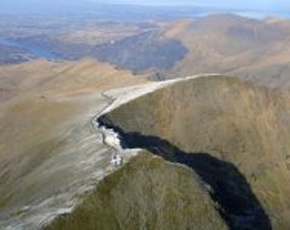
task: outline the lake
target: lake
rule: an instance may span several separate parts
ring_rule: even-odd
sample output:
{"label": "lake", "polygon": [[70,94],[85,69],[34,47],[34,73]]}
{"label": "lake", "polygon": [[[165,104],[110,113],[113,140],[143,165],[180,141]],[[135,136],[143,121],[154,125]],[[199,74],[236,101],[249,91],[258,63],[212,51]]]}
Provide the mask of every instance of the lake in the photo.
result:
{"label": "lake", "polygon": [[58,55],[55,54],[47,48],[35,45],[36,46],[29,44],[23,43],[19,41],[14,40],[1,37],[0,38],[0,45],[8,46],[9,47],[23,50],[37,57],[42,58],[48,59],[52,59],[57,60],[55,59],[60,59]]}

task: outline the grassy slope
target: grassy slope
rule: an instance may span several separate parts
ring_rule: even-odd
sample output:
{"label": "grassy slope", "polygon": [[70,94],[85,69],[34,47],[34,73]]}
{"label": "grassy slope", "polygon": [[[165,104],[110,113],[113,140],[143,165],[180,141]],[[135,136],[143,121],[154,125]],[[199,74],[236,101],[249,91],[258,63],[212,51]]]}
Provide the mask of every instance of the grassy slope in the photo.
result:
{"label": "grassy slope", "polygon": [[16,95],[26,95],[30,93],[52,97],[70,96],[80,94],[94,92],[101,89],[102,90],[146,82],[144,78],[134,76],[128,71],[119,70],[108,64],[98,62],[92,59],[84,59],[79,61],[65,62],[51,62],[44,60],[38,60],[27,63],[16,65],[12,65],[0,66],[0,80],[1,88],[13,92],[12,97]]}
{"label": "grassy slope", "polygon": [[[10,207],[18,202],[23,204],[27,202],[26,198],[33,197],[34,193],[41,198],[41,192],[48,193],[39,186],[43,183],[34,175],[37,169],[46,161],[66,151],[86,151],[90,144],[92,148],[97,148],[96,143],[87,139],[91,139],[92,134],[89,128],[90,118],[107,103],[99,94],[102,90],[141,83],[146,80],[134,76],[128,72],[115,69],[111,66],[87,59],[79,62],[55,63],[44,61],[38,61],[19,65],[1,66],[0,81],[6,89],[10,89],[16,92],[10,98],[6,98],[4,103],[0,105],[0,190],[0,211]],[[61,186],[65,183],[52,176],[50,188]],[[84,146],[77,146],[83,142]],[[44,175],[39,174],[39,178]]]}
{"label": "grassy slope", "polygon": [[71,230],[78,229],[146,229],[227,229],[214,207],[213,203],[210,199],[208,194],[201,185],[196,174],[189,169],[178,165],[174,165],[166,162],[160,158],[154,158],[146,153],[142,153],[122,168],[113,174],[105,178],[99,185],[96,191],[86,196],[82,204],[77,207],[72,214],[61,216],[45,229],[48,230],[67,229]]}
{"label": "grassy slope", "polygon": [[172,70],[167,73],[168,76],[173,78],[208,72],[231,74],[251,79],[258,83],[273,87],[289,87],[288,77],[290,73],[289,64],[289,41],[290,35],[289,31],[290,25],[289,21],[259,21],[231,15],[220,15],[218,16],[210,16],[193,21],[189,20],[183,20],[175,23],[164,32],[164,37],[179,39],[189,51],[187,55],[182,61],[178,62]]}
{"label": "grassy slope", "polygon": [[290,135],[289,131],[290,125],[289,115],[290,111],[290,100],[288,96],[264,89],[254,87],[237,79],[222,76],[218,77],[199,78],[188,82],[182,82],[137,99],[109,113],[107,117],[126,131],[131,132],[136,131],[146,135],[158,136],[169,141],[176,146],[189,153],[204,152],[234,164],[244,175],[258,198],[269,215],[274,229],[288,229],[290,225],[288,218],[290,207],[289,197],[290,187],[285,181],[289,180],[290,174],[288,161],[290,148],[289,141]]}

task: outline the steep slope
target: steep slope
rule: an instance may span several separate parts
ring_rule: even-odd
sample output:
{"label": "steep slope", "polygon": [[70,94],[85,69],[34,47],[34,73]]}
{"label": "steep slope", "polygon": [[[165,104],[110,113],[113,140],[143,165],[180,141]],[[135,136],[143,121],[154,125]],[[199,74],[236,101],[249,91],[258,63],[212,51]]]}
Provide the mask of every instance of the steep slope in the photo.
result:
{"label": "steep slope", "polygon": [[290,24],[289,20],[257,20],[231,15],[213,15],[194,20],[184,20],[178,21],[169,26],[162,34],[169,39],[176,39],[182,42],[188,51],[186,55],[183,59],[176,63],[174,67],[168,71],[163,71],[162,74],[167,77],[172,78],[187,76],[207,72],[231,74],[253,80],[257,83],[273,87],[289,87],[289,81],[288,77],[290,73],[289,69],[290,63],[289,55],[290,53],[289,45],[290,39]]}
{"label": "steep slope", "polygon": [[186,55],[187,51],[185,47],[181,44],[179,40],[173,39],[169,39],[165,37],[160,36],[159,32],[146,32],[133,36],[128,37],[118,41],[113,42],[109,42],[98,46],[92,51],[92,55],[98,58],[98,60],[108,62],[120,66],[120,67],[129,69],[137,73],[143,72],[147,70],[154,69],[167,70],[171,68],[174,64],[180,60]]}
{"label": "steep slope", "polygon": [[94,188],[100,179],[110,172],[111,149],[103,145],[101,135],[93,131],[90,122],[93,116],[100,112],[112,102],[101,94],[103,90],[115,88],[145,82],[143,78],[138,78],[125,71],[119,71],[108,65],[89,60],[84,60],[80,62],[56,63],[42,61],[3,67],[0,77],[0,81],[5,83],[4,88],[15,92],[0,105],[0,223],[0,229],[34,229],[60,213],[67,212],[73,207],[80,194],[87,190]]}
{"label": "steep slope", "polygon": [[61,216],[45,229],[71,229],[138,229],[142,228],[147,229],[228,229],[226,225],[219,217],[215,205],[211,200],[208,193],[196,174],[188,168],[168,163],[160,158],[153,158],[151,155],[143,153],[135,158],[121,169],[106,178],[99,184],[98,189],[91,194],[87,195],[83,203],[78,206],[70,216],[70,214]]}
{"label": "steep slope", "polygon": [[[289,141],[290,135],[289,130],[290,100],[288,95],[253,86],[234,78],[222,76],[218,77],[214,76],[182,81],[132,101],[110,112],[99,119],[102,125],[115,129],[120,135],[125,147],[139,147],[144,148],[171,161],[184,164],[196,171],[201,178],[213,188],[215,196],[213,198],[225,211],[223,217],[231,228],[236,229],[257,229],[289,229],[290,223],[288,218],[290,205],[289,200],[290,185],[286,182],[290,177],[288,153],[290,149]],[[231,163],[234,167],[225,167],[225,163]],[[235,166],[242,176],[234,171]]]}
{"label": "steep slope", "polygon": [[90,130],[89,121],[91,117],[105,106],[107,101],[97,94],[92,94],[79,97],[57,99],[25,98],[9,104],[1,111],[0,128],[1,132],[0,145],[0,225],[0,229],[35,229],[44,222],[49,220],[60,213],[67,212],[72,208],[78,195],[96,184],[98,180],[105,175],[110,157],[110,151],[102,146],[102,142],[99,136]]}

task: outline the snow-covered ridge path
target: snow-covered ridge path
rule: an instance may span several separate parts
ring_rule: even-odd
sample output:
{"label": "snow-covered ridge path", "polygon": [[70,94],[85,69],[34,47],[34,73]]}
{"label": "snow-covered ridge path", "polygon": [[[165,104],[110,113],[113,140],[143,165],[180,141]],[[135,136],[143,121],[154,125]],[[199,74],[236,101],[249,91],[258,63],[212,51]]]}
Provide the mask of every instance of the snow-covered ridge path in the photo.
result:
{"label": "snow-covered ridge path", "polygon": [[136,153],[140,150],[124,150],[120,145],[120,141],[118,138],[118,134],[111,129],[107,129],[104,127],[100,126],[97,120],[100,116],[105,114],[130,101],[142,96],[173,84],[177,82],[186,81],[200,77],[216,76],[221,74],[214,73],[199,75],[190,76],[185,78],[169,80],[160,82],[153,82],[141,85],[140,85],[101,92],[102,97],[109,103],[97,114],[91,119],[91,124],[95,132],[101,136],[103,144],[114,151],[114,154],[119,153],[123,153],[121,157],[126,157],[126,152],[135,152]]}

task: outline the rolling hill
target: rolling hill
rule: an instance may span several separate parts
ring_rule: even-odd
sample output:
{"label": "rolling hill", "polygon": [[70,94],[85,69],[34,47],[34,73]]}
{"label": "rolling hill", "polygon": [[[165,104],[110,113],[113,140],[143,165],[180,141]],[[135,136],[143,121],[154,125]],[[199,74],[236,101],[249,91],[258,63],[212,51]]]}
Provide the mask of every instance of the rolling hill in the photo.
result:
{"label": "rolling hill", "polygon": [[186,76],[205,72],[222,73],[230,74],[254,81],[260,84],[275,87],[289,88],[289,58],[290,24],[289,20],[257,20],[231,15],[213,15],[192,21],[190,20],[184,20],[177,22],[164,32],[164,36],[177,39],[187,48],[188,52],[184,59],[179,62],[169,71],[164,74],[172,78]]}
{"label": "rolling hill", "polygon": [[109,65],[86,59],[78,62],[57,63],[45,61],[38,61],[17,65],[1,66],[0,77],[1,86],[11,93],[1,95],[0,116],[0,131],[1,135],[0,142],[0,229],[10,228],[17,229],[21,228],[34,229],[40,222],[48,220],[59,213],[71,208],[72,200],[77,199],[77,196],[96,184],[108,171],[107,166],[110,160],[110,151],[103,146],[98,134],[92,132],[89,120],[104,108],[109,101],[101,95],[101,91],[147,82],[142,78],[138,78],[125,71],[118,70]]}
{"label": "rolling hill", "polygon": [[13,65],[6,65],[0,66],[0,81],[1,89],[11,93],[10,97],[3,93],[0,100],[6,100],[17,95],[21,96],[30,94],[32,95],[56,97],[63,95],[66,96],[79,94],[87,92],[94,92],[98,90],[103,90],[116,87],[129,86],[134,84],[147,82],[142,76],[138,78],[132,75],[131,71],[125,71],[119,70],[111,65],[105,63],[101,63],[93,59],[83,59],[78,61],[73,61],[53,62],[45,60],[37,60],[25,63]]}
{"label": "rolling hill", "polygon": [[259,20],[228,14],[222,14],[220,15],[211,15],[194,19],[187,19],[175,20],[165,23],[156,31],[127,37],[112,44],[110,43],[100,45],[93,49],[91,54],[100,60],[111,63],[125,69],[129,69],[137,73],[147,73],[157,80],[184,77],[197,74],[208,73],[221,73],[240,77],[262,85],[274,88],[289,88],[290,84],[288,78],[290,71],[289,47],[290,37],[290,21],[286,19],[274,19],[274,18]]}

